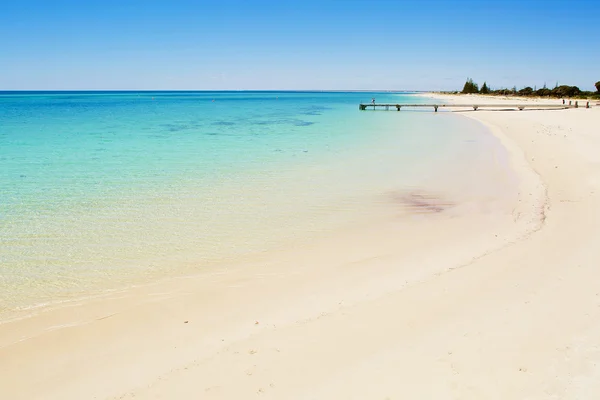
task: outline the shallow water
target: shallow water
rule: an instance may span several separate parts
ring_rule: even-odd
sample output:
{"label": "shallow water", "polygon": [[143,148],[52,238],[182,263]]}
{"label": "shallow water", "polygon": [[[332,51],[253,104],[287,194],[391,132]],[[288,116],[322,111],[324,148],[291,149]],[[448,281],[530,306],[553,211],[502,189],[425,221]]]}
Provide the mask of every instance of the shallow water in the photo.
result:
{"label": "shallow water", "polygon": [[439,203],[459,202],[462,196],[490,199],[504,196],[514,185],[509,173],[505,182],[490,178],[489,171],[507,170],[506,156],[498,142],[475,122],[447,113],[358,111],[358,104],[376,97],[378,102],[426,102],[421,98],[389,93],[206,92],[131,92],[123,93],[0,93],[0,312],[54,302],[175,274],[194,272],[216,263],[318,236],[358,222],[381,217],[399,200],[409,208],[436,192],[452,197]]}

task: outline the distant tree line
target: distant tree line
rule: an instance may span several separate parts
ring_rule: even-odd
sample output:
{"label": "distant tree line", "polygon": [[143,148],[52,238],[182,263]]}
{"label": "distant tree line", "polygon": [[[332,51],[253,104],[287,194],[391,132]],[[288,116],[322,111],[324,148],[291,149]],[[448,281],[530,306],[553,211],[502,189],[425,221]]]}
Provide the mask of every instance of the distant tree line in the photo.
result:
{"label": "distant tree line", "polygon": [[595,82],[596,92],[586,91],[581,91],[577,86],[559,85],[557,82],[553,89],[548,89],[545,83],[543,87],[539,89],[528,86],[518,90],[515,86],[512,89],[504,88],[492,90],[487,84],[487,82],[484,82],[480,90],[477,83],[474,83],[472,79],[468,78],[461,93],[466,94],[473,94],[477,93],[482,94],[487,94],[509,96],[527,96],[569,98],[579,97],[588,98],[600,98],[600,81]]}

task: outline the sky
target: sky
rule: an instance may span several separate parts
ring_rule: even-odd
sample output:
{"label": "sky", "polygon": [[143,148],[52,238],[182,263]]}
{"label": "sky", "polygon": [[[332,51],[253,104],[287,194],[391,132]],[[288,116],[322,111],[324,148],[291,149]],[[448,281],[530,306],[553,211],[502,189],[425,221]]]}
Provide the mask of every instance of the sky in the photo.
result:
{"label": "sky", "polygon": [[600,0],[277,0],[162,0],[0,0],[0,90],[460,90],[468,76],[480,85],[485,81],[493,88],[566,84],[579,86],[583,90],[595,90],[594,83],[600,80]]}

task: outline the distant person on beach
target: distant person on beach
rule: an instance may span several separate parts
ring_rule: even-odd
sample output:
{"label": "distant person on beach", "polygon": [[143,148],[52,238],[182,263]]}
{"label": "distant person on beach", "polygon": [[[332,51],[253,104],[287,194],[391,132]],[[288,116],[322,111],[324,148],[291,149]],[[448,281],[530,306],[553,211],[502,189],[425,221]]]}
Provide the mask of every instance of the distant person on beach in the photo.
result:
{"label": "distant person on beach", "polygon": [[372,104],[375,104],[375,98],[372,98]]}

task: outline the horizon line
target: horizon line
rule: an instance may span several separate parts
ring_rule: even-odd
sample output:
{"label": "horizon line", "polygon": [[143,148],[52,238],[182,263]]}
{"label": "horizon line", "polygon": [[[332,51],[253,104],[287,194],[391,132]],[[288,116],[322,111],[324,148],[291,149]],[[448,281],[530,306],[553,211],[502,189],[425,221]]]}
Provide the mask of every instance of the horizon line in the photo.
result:
{"label": "horizon line", "polygon": [[1,90],[0,88],[0,93],[12,93],[35,92],[314,92],[379,92],[408,93],[412,93],[433,92],[433,90],[416,90],[394,89],[366,89],[362,90],[348,89],[305,89],[301,90],[293,89],[225,89],[155,89],[157,90],[151,89],[31,89]]}

